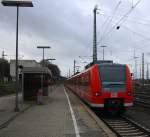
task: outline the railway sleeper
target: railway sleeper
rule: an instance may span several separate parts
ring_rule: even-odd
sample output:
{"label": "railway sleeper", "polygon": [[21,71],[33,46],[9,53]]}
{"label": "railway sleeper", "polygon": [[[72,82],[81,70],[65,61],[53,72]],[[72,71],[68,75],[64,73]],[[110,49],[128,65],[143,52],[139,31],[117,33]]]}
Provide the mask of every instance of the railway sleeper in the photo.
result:
{"label": "railway sleeper", "polygon": [[117,130],[133,130],[137,128],[134,127],[122,127],[118,128],[114,128]]}
{"label": "railway sleeper", "polygon": [[109,122],[109,124],[126,124],[128,122],[122,121],[120,122]]}
{"label": "railway sleeper", "polygon": [[134,136],[130,135],[132,136],[128,135],[127,136],[125,135],[121,137],[149,137],[149,135],[140,135]]}
{"label": "railway sleeper", "polygon": [[117,125],[111,126],[110,124],[111,127],[116,128],[132,128],[134,126],[130,125]]}
{"label": "railway sleeper", "polygon": [[122,127],[126,126],[130,126],[132,124],[125,123],[115,124],[111,124],[107,123],[111,126],[122,126]]}
{"label": "railway sleeper", "polygon": [[129,136],[134,136],[132,137],[138,136],[140,135],[141,136],[146,134],[143,132],[139,132],[127,133],[126,132],[124,133],[117,132],[122,136],[126,136],[124,135]]}
{"label": "railway sleeper", "polygon": [[[139,132],[141,130],[135,129],[130,129],[126,130],[117,129],[117,132],[119,130],[119,133],[128,133],[135,132]],[[115,130],[116,130],[116,129],[115,128]]]}

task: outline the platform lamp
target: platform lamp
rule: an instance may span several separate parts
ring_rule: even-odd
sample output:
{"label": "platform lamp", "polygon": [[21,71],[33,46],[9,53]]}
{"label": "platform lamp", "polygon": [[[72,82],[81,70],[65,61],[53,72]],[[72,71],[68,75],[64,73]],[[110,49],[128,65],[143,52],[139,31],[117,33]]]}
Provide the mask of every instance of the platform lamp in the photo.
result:
{"label": "platform lamp", "polygon": [[18,97],[19,87],[18,72],[18,28],[19,12],[19,7],[33,7],[33,4],[31,0],[2,0],[1,2],[3,6],[8,6],[12,7],[12,6],[17,8],[17,13],[16,28],[16,67],[15,65],[16,69],[15,72],[16,70],[16,96],[15,103],[15,107],[14,111],[17,112],[19,111],[19,106]]}
{"label": "platform lamp", "polygon": [[43,61],[42,65],[44,68],[45,64],[44,62],[45,60],[44,55],[45,57],[45,51],[44,53],[45,49],[48,49],[52,47],[48,46],[37,46],[38,49],[42,49],[43,51]]}
{"label": "platform lamp", "polygon": [[101,45],[103,46],[99,46],[103,48],[103,61],[104,59],[105,53],[104,48],[108,47],[105,45]]}
{"label": "platform lamp", "polygon": [[52,61],[57,60],[54,58],[49,58],[51,59],[46,59],[46,61],[49,61],[50,60],[52,64]]}
{"label": "platform lamp", "polygon": [[[45,65],[45,57],[44,59],[45,54],[44,50],[46,49],[50,49],[52,47],[48,46],[37,46],[38,49],[42,49],[43,51],[43,59],[42,66],[44,69]],[[41,79],[41,87],[43,93],[44,91],[44,74],[42,72]]]}

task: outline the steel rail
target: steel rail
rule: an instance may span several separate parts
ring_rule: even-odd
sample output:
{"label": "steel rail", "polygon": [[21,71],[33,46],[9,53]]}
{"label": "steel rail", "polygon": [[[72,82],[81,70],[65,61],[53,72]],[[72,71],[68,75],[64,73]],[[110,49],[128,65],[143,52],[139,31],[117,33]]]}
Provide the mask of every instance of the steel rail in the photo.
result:
{"label": "steel rail", "polygon": [[[87,104],[86,104],[82,101],[81,101],[83,105],[91,116],[92,116],[94,120],[95,118],[96,123],[100,123],[97,125],[101,125],[103,123],[98,120],[104,121],[103,122],[114,134],[116,134],[117,137],[130,137],[128,136],[133,137],[150,137],[150,130],[145,128],[145,127],[142,126],[130,119],[124,116],[113,117],[109,118],[105,117],[100,113],[95,111],[87,106]],[[102,125],[104,131],[104,125],[103,126]],[[109,135],[112,136],[112,133]]]}
{"label": "steel rail", "polygon": [[133,121],[124,116],[122,116],[115,118],[104,118],[103,116],[99,116],[99,117],[113,132],[119,137],[129,137],[127,136],[134,137],[149,137],[150,135],[150,130],[145,128],[146,127],[144,127]]}
{"label": "steel rail", "polygon": [[136,100],[135,99],[134,104],[142,106],[142,107],[150,109],[150,103],[142,101],[143,100]]}

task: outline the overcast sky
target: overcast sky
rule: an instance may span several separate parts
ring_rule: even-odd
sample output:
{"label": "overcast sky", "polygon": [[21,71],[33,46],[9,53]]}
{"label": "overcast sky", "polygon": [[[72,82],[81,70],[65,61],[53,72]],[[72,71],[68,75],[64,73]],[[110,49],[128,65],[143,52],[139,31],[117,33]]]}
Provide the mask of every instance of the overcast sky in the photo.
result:
{"label": "overcast sky", "polygon": [[[48,49],[45,53],[45,58],[56,58],[55,63],[60,67],[62,75],[67,75],[69,68],[73,71],[73,59],[77,60],[78,65],[82,66],[86,65],[82,62],[91,62],[90,56],[92,55],[93,31],[93,8],[97,3],[99,10],[99,14],[97,14],[97,28],[98,50],[98,59],[102,59],[102,50],[99,45],[107,45],[107,48],[105,50],[105,59],[114,59],[114,62],[121,63],[132,64],[132,68],[134,68],[133,59],[135,48],[135,56],[140,57],[138,60],[138,64],[140,64],[141,57],[141,53],[145,51],[146,59],[146,63],[150,57],[148,54],[150,51],[150,14],[149,16],[150,1],[148,0],[78,0],[33,0],[34,8],[20,8],[19,27],[19,50],[20,58],[27,59],[34,59],[38,61],[42,58],[42,51],[36,48],[38,46],[51,46],[51,49]],[[8,55],[7,59],[14,58],[15,52],[16,8],[4,7],[1,4],[0,9],[0,53],[4,50],[7,55]],[[118,25],[121,27],[118,31],[116,28]],[[78,57],[82,55],[82,59]],[[122,18],[121,22],[118,21]]]}

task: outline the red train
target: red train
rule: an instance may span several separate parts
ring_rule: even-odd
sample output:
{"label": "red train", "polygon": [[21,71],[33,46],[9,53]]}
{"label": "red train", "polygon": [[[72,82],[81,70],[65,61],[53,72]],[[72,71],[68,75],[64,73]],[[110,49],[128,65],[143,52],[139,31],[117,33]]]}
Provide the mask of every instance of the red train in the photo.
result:
{"label": "red train", "polygon": [[124,112],[124,111],[127,107],[131,107],[133,104],[133,91],[131,74],[129,69],[127,65],[118,64],[110,63],[100,63],[98,64],[94,64],[90,66],[84,71],[80,73],[73,76],[67,80],[67,82],[66,86],[76,93],[79,96],[88,104],[92,107],[97,108],[103,108],[108,111]]}

